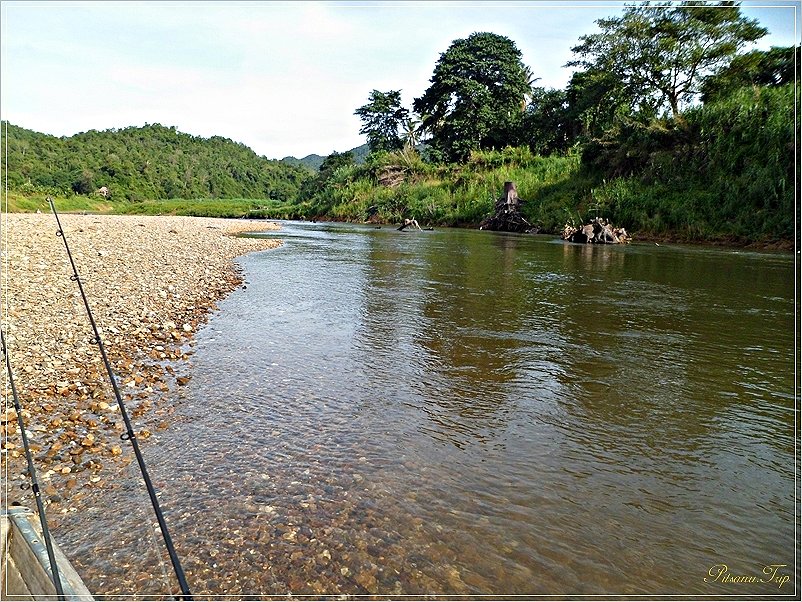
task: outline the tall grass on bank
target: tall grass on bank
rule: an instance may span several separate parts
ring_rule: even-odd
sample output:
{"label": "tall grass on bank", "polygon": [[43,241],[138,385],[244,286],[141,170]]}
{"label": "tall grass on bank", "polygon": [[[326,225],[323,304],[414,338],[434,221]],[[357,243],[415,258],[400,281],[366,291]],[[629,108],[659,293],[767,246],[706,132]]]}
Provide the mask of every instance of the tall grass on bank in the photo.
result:
{"label": "tall grass on bank", "polygon": [[259,209],[261,201],[249,199],[168,199],[164,200],[151,200],[122,204],[115,206],[115,213],[139,215],[169,215],[207,217],[240,218],[245,217],[249,212]]}
{"label": "tall grass on bank", "polygon": [[152,200],[115,205],[113,213],[122,214],[149,215],[169,215],[226,218],[268,219],[301,219],[305,217],[298,204],[262,199],[234,199],[180,199]]}
{"label": "tall grass on bank", "polygon": [[[477,226],[493,209],[495,201],[502,193],[505,181],[515,181],[520,197],[526,201],[526,210],[534,220],[553,222],[564,221],[564,217],[557,218],[550,215],[553,210],[562,215],[570,200],[564,197],[557,198],[553,187],[572,178],[579,167],[579,155],[542,157],[533,154],[526,148],[507,148],[502,150],[474,152],[467,163],[460,165],[435,166],[401,157],[399,153],[389,153],[364,166],[349,166],[338,169],[307,204],[309,214],[345,220],[397,223],[411,216],[423,224],[446,226]],[[388,173],[392,175],[390,184],[385,183]]]}
{"label": "tall grass on bank", "polygon": [[720,240],[732,242],[756,242],[789,241],[794,239],[794,85],[772,88],[744,88],[722,101],[694,108],[684,113],[682,122],[668,122],[664,128],[643,128],[619,141],[619,146],[599,153],[593,160],[615,170],[618,157],[638,157],[639,167],[624,177],[606,177],[593,191],[593,202],[617,222],[642,233],[693,240]]}
{"label": "tall grass on bank", "polygon": [[[51,195],[59,211],[67,212],[110,213],[113,209],[113,204],[105,199],[98,197],[94,198],[77,195]],[[2,210],[10,212],[50,212],[46,194],[24,194],[19,192],[9,191],[3,195]]]}
{"label": "tall grass on bank", "polygon": [[[303,217],[298,205],[259,199],[178,199],[152,200],[135,202],[121,201],[110,201],[97,197],[90,197],[78,195],[52,197],[59,211],[66,213],[77,213],[133,215],[169,215],[224,218],[277,219],[295,219]],[[3,209],[12,212],[50,211],[45,194],[27,195],[9,191]]]}

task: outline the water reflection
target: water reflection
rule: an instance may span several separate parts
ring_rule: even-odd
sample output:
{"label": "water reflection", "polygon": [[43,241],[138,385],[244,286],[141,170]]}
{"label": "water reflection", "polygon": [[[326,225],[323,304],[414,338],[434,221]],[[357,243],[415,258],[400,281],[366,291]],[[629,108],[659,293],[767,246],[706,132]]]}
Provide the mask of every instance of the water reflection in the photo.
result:
{"label": "water reflection", "polygon": [[[762,562],[790,562],[793,552],[793,296],[790,258],[681,248],[607,247],[556,244],[548,238],[461,231],[410,233],[347,226],[286,224],[283,249],[244,258],[249,287],[234,293],[198,338],[192,381],[173,413],[173,427],[150,447],[180,550],[186,554],[190,579],[203,594],[406,594],[519,595],[728,594],[727,585],[703,582],[708,567],[723,560],[745,572]],[[80,546],[77,562],[98,588],[127,572],[97,565],[98,550],[119,545],[118,528],[104,519],[97,530],[66,516],[62,528],[84,535],[91,530],[94,543]],[[133,561],[142,582],[158,590],[160,579]],[[767,593],[755,584],[738,592]],[[115,488],[109,498],[131,494]]]}

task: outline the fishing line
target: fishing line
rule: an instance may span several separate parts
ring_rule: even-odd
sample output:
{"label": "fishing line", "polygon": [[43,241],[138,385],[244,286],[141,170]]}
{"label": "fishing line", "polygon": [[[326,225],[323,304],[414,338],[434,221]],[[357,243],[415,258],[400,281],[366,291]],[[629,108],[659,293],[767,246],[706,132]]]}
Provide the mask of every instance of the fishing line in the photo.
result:
{"label": "fishing line", "polygon": [[98,327],[95,321],[64,232],[52,198],[46,197],[58,225],[57,236],[62,238],[73,273],[69,278],[77,283],[94,335],[93,341],[98,347],[110,381],[126,430],[120,438],[130,441],[143,479],[145,483],[156,518],[177,579],[182,593],[181,598],[185,600],[194,600],[187,584],[182,566],[176,552],[157,498],[156,492],[150,478],[134,431],[120,392],[114,372],[108,359]]}
{"label": "fishing line", "polygon": [[41,499],[41,493],[23,419],[22,410],[14,380],[9,356],[3,332],[0,328],[0,339],[7,369],[9,382],[11,387],[14,407],[26,458],[31,486],[38,512],[43,536],[50,565],[53,583],[59,600],[66,600],[63,589],[55,557],[52,541],[47,522],[43,503]]}

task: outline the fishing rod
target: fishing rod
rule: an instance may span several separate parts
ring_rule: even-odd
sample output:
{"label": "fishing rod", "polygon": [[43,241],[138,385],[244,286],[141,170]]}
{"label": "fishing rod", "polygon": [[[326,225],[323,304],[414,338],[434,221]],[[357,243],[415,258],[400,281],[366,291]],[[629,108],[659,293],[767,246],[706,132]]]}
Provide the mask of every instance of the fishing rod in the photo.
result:
{"label": "fishing rod", "polygon": [[181,600],[194,600],[187,584],[182,566],[176,552],[157,498],[156,492],[150,478],[134,431],[120,392],[115,375],[107,356],[97,325],[95,321],[64,232],[52,198],[47,197],[48,202],[55,217],[58,225],[57,236],[62,238],[72,269],[73,275],[69,278],[77,283],[95,337],[93,342],[97,344],[117,401],[126,430],[121,439],[130,441],[151,501],[172,565],[182,593]]}
{"label": "fishing rod", "polygon": [[60,577],[50,534],[47,522],[36,471],[34,465],[22,415],[22,409],[14,380],[3,331],[0,328],[0,340],[6,364],[9,382],[11,386],[14,407],[26,457],[31,487],[38,511],[40,523],[48,557],[50,564],[52,580],[59,600],[66,600]]}

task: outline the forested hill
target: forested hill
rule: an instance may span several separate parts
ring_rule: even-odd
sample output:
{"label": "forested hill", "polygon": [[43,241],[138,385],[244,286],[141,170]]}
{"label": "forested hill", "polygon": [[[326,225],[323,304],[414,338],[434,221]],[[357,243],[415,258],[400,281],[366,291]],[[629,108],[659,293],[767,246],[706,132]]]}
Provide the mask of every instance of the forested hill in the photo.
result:
{"label": "forested hill", "polygon": [[299,159],[293,156],[287,156],[281,159],[282,162],[304,168],[313,173],[317,171],[324,161],[325,157],[315,154],[311,154]]}
{"label": "forested hill", "polygon": [[[308,168],[313,172],[317,173],[326,158],[327,157],[315,154],[310,154],[300,159],[290,156],[284,157],[281,161],[292,165],[296,165]],[[370,152],[370,148],[368,144],[364,144],[349,151],[357,165],[363,164]]]}
{"label": "forested hill", "polygon": [[3,122],[3,137],[7,139],[7,162],[8,185],[12,190],[37,192],[91,194],[105,187],[113,200],[137,201],[146,199],[193,198],[237,198],[272,199],[288,202],[296,201],[302,183],[311,177],[309,170],[259,156],[247,146],[219,136],[205,138],[194,136],[157,124],[100,131],[92,130],[69,137],[57,137],[36,132]]}

